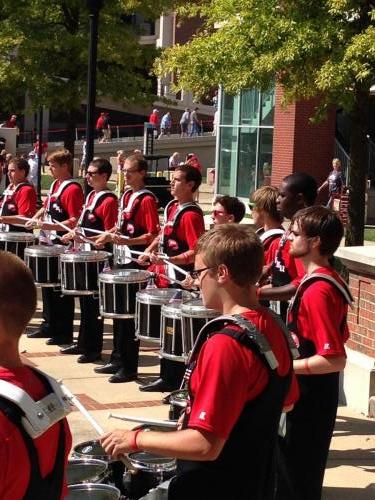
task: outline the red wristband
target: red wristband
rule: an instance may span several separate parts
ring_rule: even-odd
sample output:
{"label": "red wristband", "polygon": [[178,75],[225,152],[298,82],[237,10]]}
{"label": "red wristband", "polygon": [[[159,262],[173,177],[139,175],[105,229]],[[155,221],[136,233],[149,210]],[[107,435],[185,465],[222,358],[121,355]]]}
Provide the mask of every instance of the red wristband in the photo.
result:
{"label": "red wristband", "polygon": [[129,445],[134,452],[140,451],[140,449],[137,444],[137,437],[139,433],[143,431],[143,429],[142,428],[132,431],[132,432]]}
{"label": "red wristband", "polygon": [[312,373],[308,365],[309,361],[309,358],[305,358],[304,361],[304,369],[307,373],[308,374],[312,374]]}

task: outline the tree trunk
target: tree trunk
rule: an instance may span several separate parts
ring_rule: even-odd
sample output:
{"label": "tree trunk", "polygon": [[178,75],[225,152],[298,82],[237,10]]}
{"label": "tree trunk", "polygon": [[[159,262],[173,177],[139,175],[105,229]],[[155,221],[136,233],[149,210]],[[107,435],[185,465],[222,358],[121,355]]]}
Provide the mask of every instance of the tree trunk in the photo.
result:
{"label": "tree trunk", "polygon": [[348,246],[362,246],[364,241],[365,210],[366,192],[367,170],[368,166],[367,161],[367,142],[366,138],[367,126],[367,115],[369,107],[369,93],[362,90],[356,90],[356,102],[350,116],[352,121],[350,140],[350,155],[351,159],[349,179],[349,195],[348,222],[345,245]]}

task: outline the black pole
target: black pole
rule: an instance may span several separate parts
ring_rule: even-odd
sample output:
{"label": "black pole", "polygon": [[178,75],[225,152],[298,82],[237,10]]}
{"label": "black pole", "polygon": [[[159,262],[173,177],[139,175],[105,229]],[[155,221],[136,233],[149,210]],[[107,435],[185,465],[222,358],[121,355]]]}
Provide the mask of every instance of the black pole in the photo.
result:
{"label": "black pole", "polygon": [[38,152],[37,150],[38,158],[37,181],[37,193],[38,203],[42,203],[41,196],[41,175],[42,165],[43,143],[43,107],[39,107],[38,126]]}
{"label": "black pole", "polygon": [[[89,47],[88,76],[87,104],[86,125],[86,159],[85,170],[86,170],[94,155],[94,140],[95,118],[94,114],[96,97],[96,83],[97,61],[98,28],[99,14],[103,4],[103,0],[87,0],[87,4],[89,9],[89,24],[90,28]],[[85,193],[87,194],[90,189],[85,179]]]}

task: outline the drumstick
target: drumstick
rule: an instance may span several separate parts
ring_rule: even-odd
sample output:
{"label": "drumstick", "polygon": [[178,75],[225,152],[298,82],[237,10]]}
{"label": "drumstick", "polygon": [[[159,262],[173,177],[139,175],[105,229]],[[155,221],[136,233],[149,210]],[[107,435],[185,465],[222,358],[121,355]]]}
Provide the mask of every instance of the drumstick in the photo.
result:
{"label": "drumstick", "polygon": [[[71,228],[62,223],[61,222],[54,219],[51,221],[56,224],[60,226],[69,232],[73,231],[75,230]],[[85,242],[90,244],[91,245],[95,244],[94,243],[83,235],[79,234],[80,238]],[[78,227],[75,229],[79,229]]]}
{"label": "drumstick", "polygon": [[[105,434],[104,430],[86,409],[78,399],[65,385],[61,384],[61,387],[64,393],[67,400],[76,407],[91,425],[95,430],[99,434],[97,435],[101,436]],[[124,464],[130,472],[135,473],[138,471],[135,469],[126,455],[121,455],[119,458]]]}
{"label": "drumstick", "polygon": [[160,257],[161,261],[162,260],[168,265],[174,268],[174,269],[182,274],[187,277],[188,275],[189,277],[190,273],[184,270],[180,267],[174,264],[169,261],[169,257]]}
{"label": "drumstick", "polygon": [[102,235],[106,234],[110,234],[110,231],[105,231],[97,230],[85,227],[80,226],[79,230],[80,229],[90,231],[96,234]]}
{"label": "drumstick", "polygon": [[174,421],[158,419],[145,418],[134,416],[122,415],[124,416],[115,415],[110,413],[107,418],[119,419],[124,421],[128,421],[132,422],[141,423],[149,425],[155,425],[163,427],[172,428],[177,428],[178,423]]}
{"label": "drumstick", "polygon": [[152,273],[156,276],[158,276],[162,278],[166,279],[171,282],[174,283],[178,284],[184,288],[185,288],[183,281],[177,280],[169,277],[169,276],[159,273]]}

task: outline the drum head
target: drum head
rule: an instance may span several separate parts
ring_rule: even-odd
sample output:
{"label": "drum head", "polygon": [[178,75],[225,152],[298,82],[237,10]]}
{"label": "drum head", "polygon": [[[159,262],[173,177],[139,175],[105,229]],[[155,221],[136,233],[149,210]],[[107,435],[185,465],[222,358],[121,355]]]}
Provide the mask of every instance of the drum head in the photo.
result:
{"label": "drum head", "polygon": [[72,485],[68,487],[68,493],[65,500],[107,500],[118,500],[120,497],[120,491],[116,487],[109,485],[86,483],[88,484]]}
{"label": "drum head", "polygon": [[66,247],[62,245],[34,245],[25,249],[25,255],[40,257],[46,257],[57,256],[64,252],[66,249]]}
{"label": "drum head", "polygon": [[[174,289],[159,289],[147,289],[137,292],[136,296],[139,303],[146,304],[150,304],[161,305],[166,304],[172,300],[178,290]],[[191,298],[191,294],[186,291],[182,291],[182,300],[188,300]]]}
{"label": "drum head", "polygon": [[102,480],[105,476],[107,468],[107,463],[101,460],[87,459],[74,459],[69,461],[67,467],[67,484],[70,485],[90,482],[95,483]]}
{"label": "drum head", "polygon": [[65,253],[61,254],[61,262],[100,262],[105,260],[109,258],[111,254],[107,252],[101,251],[96,251],[85,251],[75,252],[69,251]]}
{"label": "drum head", "polygon": [[141,470],[152,472],[167,472],[172,471],[176,469],[176,461],[174,458],[166,457],[146,452],[137,452],[129,454],[129,459],[134,467]]}
{"label": "drum head", "polygon": [[147,281],[150,277],[150,273],[146,271],[134,269],[112,269],[99,274],[99,279],[101,282],[112,283],[142,283]]}
{"label": "drum head", "polygon": [[185,408],[187,404],[189,396],[188,392],[189,391],[185,389],[181,389],[172,392],[169,397],[169,403],[173,405],[181,408]]}
{"label": "drum head", "polygon": [[19,242],[31,243],[32,242],[36,239],[33,233],[20,232],[16,232],[11,231],[7,232],[0,232],[0,241]]}
{"label": "drum head", "polygon": [[183,303],[175,301],[177,302],[174,302],[162,305],[161,310],[162,316],[164,316],[170,318],[180,319],[181,315],[181,308],[182,304]]}
{"label": "drum head", "polygon": [[213,309],[209,309],[204,306],[201,299],[194,299],[183,303],[181,307],[181,315],[189,317],[212,318],[219,316],[219,312],[218,312]]}
{"label": "drum head", "polygon": [[89,458],[107,461],[109,460],[109,456],[105,452],[97,439],[92,441],[88,441],[77,444],[73,449],[73,456],[79,458]]}

